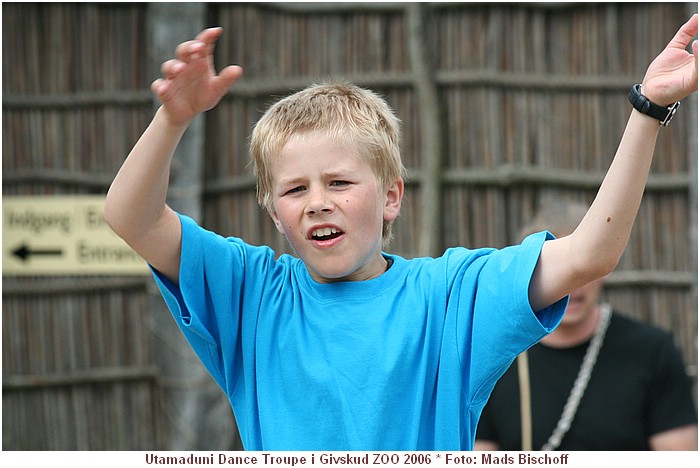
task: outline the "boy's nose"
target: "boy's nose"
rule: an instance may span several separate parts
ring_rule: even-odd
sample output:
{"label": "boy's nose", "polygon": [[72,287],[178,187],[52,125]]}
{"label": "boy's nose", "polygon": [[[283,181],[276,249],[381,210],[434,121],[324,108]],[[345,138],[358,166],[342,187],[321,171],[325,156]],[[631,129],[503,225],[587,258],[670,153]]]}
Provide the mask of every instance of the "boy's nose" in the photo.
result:
{"label": "boy's nose", "polygon": [[316,214],[324,212],[331,212],[333,206],[328,193],[324,190],[316,189],[309,189],[308,195],[307,214]]}

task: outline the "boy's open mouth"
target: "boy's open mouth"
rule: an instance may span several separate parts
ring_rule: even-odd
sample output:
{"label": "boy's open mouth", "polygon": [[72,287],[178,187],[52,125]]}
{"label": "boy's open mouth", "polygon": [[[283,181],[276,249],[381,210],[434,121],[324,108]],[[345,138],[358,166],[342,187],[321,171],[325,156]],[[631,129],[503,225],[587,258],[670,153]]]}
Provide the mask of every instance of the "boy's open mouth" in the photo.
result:
{"label": "boy's open mouth", "polygon": [[311,233],[311,240],[324,241],[334,239],[342,235],[343,233],[341,230],[333,227],[325,227],[321,228],[314,229]]}

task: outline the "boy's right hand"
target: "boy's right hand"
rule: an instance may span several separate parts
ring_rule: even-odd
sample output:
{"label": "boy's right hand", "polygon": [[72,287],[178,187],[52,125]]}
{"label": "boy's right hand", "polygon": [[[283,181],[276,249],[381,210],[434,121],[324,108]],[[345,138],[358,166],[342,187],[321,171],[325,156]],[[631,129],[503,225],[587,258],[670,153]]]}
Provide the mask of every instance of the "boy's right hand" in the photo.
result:
{"label": "boy's right hand", "polygon": [[151,86],[152,91],[161,101],[171,123],[178,125],[187,124],[199,113],[213,108],[220,100],[232,85],[243,73],[242,68],[238,66],[227,66],[217,76],[213,62],[213,52],[216,41],[224,31],[218,27],[204,30],[193,40],[182,43],[176,49],[176,58],[163,63],[161,70],[163,77],[155,80]]}

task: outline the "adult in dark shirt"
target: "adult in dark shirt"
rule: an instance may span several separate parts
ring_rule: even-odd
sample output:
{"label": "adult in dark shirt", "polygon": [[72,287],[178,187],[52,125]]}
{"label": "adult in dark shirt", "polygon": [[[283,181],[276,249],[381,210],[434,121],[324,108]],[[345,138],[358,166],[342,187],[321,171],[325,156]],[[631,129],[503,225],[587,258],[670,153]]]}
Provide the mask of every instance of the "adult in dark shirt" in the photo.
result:
{"label": "adult in dark shirt", "polygon": [[[611,311],[609,305],[599,302],[604,279],[599,279],[573,292],[562,322],[554,332],[517,359],[498,382],[481,416],[476,436],[475,450],[698,450],[697,412],[681,356],[668,333]],[[586,207],[571,203],[562,203],[543,210],[521,235],[546,229],[558,237],[569,234],[585,214]]]}

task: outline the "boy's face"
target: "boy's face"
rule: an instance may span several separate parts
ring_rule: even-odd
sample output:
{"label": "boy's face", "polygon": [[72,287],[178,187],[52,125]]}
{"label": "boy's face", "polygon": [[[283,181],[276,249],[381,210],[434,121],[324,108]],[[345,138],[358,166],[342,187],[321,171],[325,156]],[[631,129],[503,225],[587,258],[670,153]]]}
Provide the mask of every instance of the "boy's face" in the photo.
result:
{"label": "boy's face", "polygon": [[312,277],[319,282],[366,280],[379,276],[386,270],[386,262],[381,254],[383,222],[395,219],[399,215],[404,183],[399,180],[386,190],[381,188],[369,164],[360,155],[353,145],[333,139],[320,131],[293,135],[271,164],[274,209],[269,212],[279,231],[285,235],[292,248],[304,262]]}

